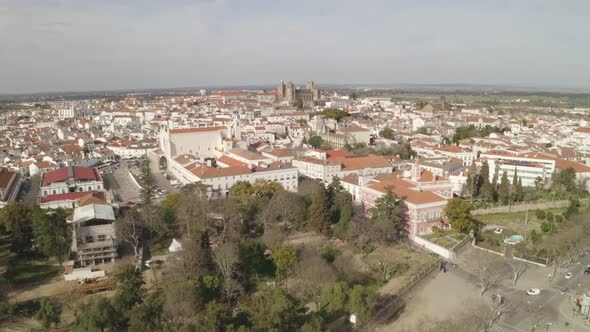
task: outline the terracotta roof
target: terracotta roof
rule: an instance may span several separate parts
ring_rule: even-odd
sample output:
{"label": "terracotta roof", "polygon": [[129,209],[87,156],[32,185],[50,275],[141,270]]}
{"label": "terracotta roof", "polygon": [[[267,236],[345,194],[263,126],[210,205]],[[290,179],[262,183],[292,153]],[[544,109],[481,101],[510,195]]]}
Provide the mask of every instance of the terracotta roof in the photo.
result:
{"label": "terracotta roof", "polygon": [[332,164],[341,164],[343,169],[343,170],[352,169],[378,168],[391,167],[391,163],[386,159],[380,156],[372,155],[366,156],[353,156],[332,158],[328,158],[328,162]]}
{"label": "terracotta roof", "polygon": [[217,159],[218,162],[230,166],[247,166],[247,164],[245,163],[230,157],[226,155],[223,156]]}
{"label": "terracotta roof", "polygon": [[400,184],[399,182],[394,180],[395,181],[380,182],[368,185],[369,188],[385,193],[387,192],[385,188],[388,186],[393,186],[393,192],[404,201],[409,203],[418,205],[423,204],[434,203],[447,201],[447,199],[432,192],[428,191],[420,191],[414,190],[404,187],[400,185],[396,186],[395,183]]}
{"label": "terracotta roof", "polygon": [[248,174],[252,172],[248,167],[242,166],[235,166],[224,168],[217,168],[205,166],[198,166],[191,169],[190,171],[199,178],[203,179],[208,178],[222,177],[239,175]]}
{"label": "terracotta roof", "polygon": [[90,191],[88,192],[79,192],[60,194],[52,195],[44,197],[41,200],[42,204],[43,203],[66,200],[80,200],[81,198],[86,196],[90,194],[93,195],[97,195],[97,197],[103,197],[104,200],[104,193],[96,191]]}
{"label": "terracotta roof", "polygon": [[580,127],[576,129],[575,132],[584,133],[590,133],[590,127]]}
{"label": "terracotta roof", "polygon": [[1,189],[6,190],[7,189],[11,179],[15,176],[15,173],[3,167],[3,168],[0,169],[0,188],[3,188]]}
{"label": "terracotta roof", "polygon": [[214,127],[193,128],[187,128],[173,129],[168,132],[171,134],[180,134],[187,133],[204,132],[217,131],[222,130],[227,128],[223,126],[216,126]]}
{"label": "terracotta roof", "polygon": [[98,181],[102,180],[96,168],[85,167],[75,166],[68,166],[70,167],[65,167],[45,173],[43,176],[42,185],[44,187],[56,182],[66,181],[71,178],[82,180]]}
{"label": "terracotta roof", "polygon": [[44,168],[58,167],[58,165],[52,162],[48,161],[39,161],[41,162],[36,162],[35,165],[36,166],[41,169]]}

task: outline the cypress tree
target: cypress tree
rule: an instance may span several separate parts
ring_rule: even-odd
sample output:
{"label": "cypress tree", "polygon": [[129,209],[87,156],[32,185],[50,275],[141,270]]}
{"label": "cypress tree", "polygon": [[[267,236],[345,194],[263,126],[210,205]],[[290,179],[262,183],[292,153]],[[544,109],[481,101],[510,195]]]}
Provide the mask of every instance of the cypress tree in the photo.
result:
{"label": "cypress tree", "polygon": [[506,171],[504,171],[502,175],[499,190],[498,197],[499,201],[506,205],[509,203],[510,197],[510,183],[508,179],[508,176]]}
{"label": "cypress tree", "polygon": [[312,229],[318,232],[325,232],[329,229],[330,221],[330,216],[329,203],[327,191],[323,185],[318,188],[318,190],[314,196],[315,196],[310,208],[309,222]]}

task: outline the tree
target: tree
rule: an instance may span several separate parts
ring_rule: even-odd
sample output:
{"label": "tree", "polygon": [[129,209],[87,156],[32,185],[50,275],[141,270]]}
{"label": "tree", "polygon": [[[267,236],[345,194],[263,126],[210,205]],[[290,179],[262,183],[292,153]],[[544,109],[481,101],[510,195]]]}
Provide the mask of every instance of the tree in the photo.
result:
{"label": "tree", "polygon": [[119,313],[127,313],[135,304],[141,303],[147,291],[143,287],[144,282],[141,273],[137,272],[133,265],[125,265],[114,275],[117,283],[117,293],[114,299],[114,303],[116,308]]}
{"label": "tree", "polygon": [[313,136],[308,139],[308,144],[312,146],[312,147],[317,149],[318,148],[322,145],[323,141],[323,139],[319,136]]}
{"label": "tree", "polygon": [[46,329],[49,329],[52,323],[54,323],[56,328],[61,318],[61,307],[57,304],[53,302],[48,299],[41,299],[40,303],[40,307],[38,311],[37,311],[34,318],[41,322],[42,326]]}
{"label": "tree", "polygon": [[251,183],[246,181],[238,181],[230,188],[229,195],[235,197],[240,198],[249,197],[253,195],[253,191]]}
{"label": "tree", "polygon": [[32,223],[29,211],[26,207],[16,202],[12,202],[0,210],[0,220],[6,231],[10,234],[11,250],[19,255],[30,253],[32,245],[33,234],[32,227]]}
{"label": "tree", "polygon": [[559,193],[566,192],[575,192],[576,188],[576,176],[575,171],[573,167],[569,167],[558,172],[553,174],[552,178],[551,189],[555,192]]}
{"label": "tree", "polygon": [[365,220],[361,220],[361,219],[357,217],[350,222],[348,227],[347,234],[347,240],[351,241],[361,252],[364,256],[372,249],[371,240],[371,224]]}
{"label": "tree", "polygon": [[134,306],[129,313],[129,323],[128,330],[132,332],[158,332],[164,329],[162,318],[163,304],[161,293],[153,293],[147,297],[145,301]]}
{"label": "tree", "polygon": [[524,261],[514,259],[510,259],[508,262],[509,267],[511,268],[512,274],[512,282],[513,286],[515,286],[518,280],[522,275],[527,270],[528,266]]}
{"label": "tree", "polygon": [[449,200],[445,209],[445,214],[450,222],[451,226],[460,232],[464,233],[468,232],[473,229],[474,229],[475,223],[471,214],[472,209],[472,205],[460,198],[454,198]]}
{"label": "tree", "polygon": [[349,287],[345,282],[336,282],[327,285],[321,289],[321,302],[323,305],[322,309],[326,310],[329,314],[340,315],[345,311],[347,307]]}
{"label": "tree", "polygon": [[535,178],[534,185],[536,190],[538,191],[543,189],[544,183],[543,178],[539,176]]}
{"label": "tree", "polygon": [[473,197],[477,197],[479,194],[480,185],[481,185],[479,174],[477,172],[477,168],[475,163],[472,163],[472,164],[469,169],[467,180],[467,188],[469,196]]}
{"label": "tree", "polygon": [[535,214],[537,218],[537,219],[542,220],[544,220],[546,216],[545,211],[540,209],[536,209],[538,210],[535,210]]}
{"label": "tree", "polygon": [[229,304],[232,298],[239,290],[239,285],[234,278],[234,274],[237,270],[237,265],[239,262],[239,258],[236,245],[232,243],[222,243],[213,253],[213,258],[222,277],[224,286],[223,287],[228,303]]}
{"label": "tree", "polygon": [[428,130],[428,128],[426,127],[421,127],[419,128],[418,128],[416,132],[419,134],[428,135],[429,135]]}
{"label": "tree", "polygon": [[298,109],[303,109],[303,101],[301,99],[297,99],[296,101],[295,99],[293,106],[297,108]]}
{"label": "tree", "polygon": [[63,262],[69,253],[72,241],[72,230],[71,226],[66,220],[67,213],[61,208],[47,213],[38,207],[33,207],[31,215],[33,222],[33,232],[35,243],[43,254],[49,257],[56,257],[61,267]]}
{"label": "tree", "polygon": [[498,194],[498,199],[502,204],[506,205],[509,203],[510,199],[510,183],[508,179],[507,173],[505,170],[502,175]]}
{"label": "tree", "polygon": [[284,189],[280,183],[275,181],[270,181],[262,179],[257,179],[252,186],[252,192],[256,197],[261,198],[272,198],[273,194]]}
{"label": "tree", "polygon": [[227,326],[232,319],[232,313],[231,308],[221,303],[211,301],[206,305],[204,310],[200,311],[197,315],[195,325],[199,327],[198,331],[205,331],[218,332],[227,331]]}
{"label": "tree", "polygon": [[356,92],[354,91],[353,91],[349,94],[349,98],[353,100],[357,100],[358,96]]}
{"label": "tree", "polygon": [[517,200],[519,201],[523,201],[525,197],[524,195],[524,191],[522,183],[522,178],[520,178],[518,179],[517,190]]}
{"label": "tree", "polygon": [[480,170],[480,178],[481,182],[480,191],[480,196],[487,202],[493,202],[495,194],[495,189],[492,183],[490,183],[489,168],[489,163],[485,159]]}
{"label": "tree", "polygon": [[328,194],[324,186],[318,186],[318,189],[315,194],[311,205],[309,211],[309,224],[312,229],[317,232],[323,233],[329,230],[330,222],[329,205]]}
{"label": "tree", "polygon": [[372,288],[360,285],[354,285],[352,289],[349,291],[348,298],[348,303],[347,305],[349,313],[357,315],[357,322],[363,325],[367,323],[371,318],[373,311],[376,294]]}
{"label": "tree", "polygon": [[279,222],[284,224],[293,226],[296,228],[301,228],[306,221],[307,207],[304,198],[299,194],[286,191],[279,191],[274,194],[266,206],[266,207],[260,215],[260,217],[266,225],[267,222]]}
{"label": "tree", "polygon": [[151,163],[150,159],[146,157],[143,161],[141,166],[140,173],[140,178],[142,183],[142,187],[140,190],[140,199],[143,206],[152,206],[155,198],[157,186],[157,181],[152,171],[151,167]]}
{"label": "tree", "polygon": [[243,300],[239,305],[239,309],[247,315],[255,331],[288,331],[293,329],[297,323],[299,307],[289,294],[280,287],[269,285],[263,285],[258,291]]}
{"label": "tree", "polygon": [[341,109],[335,108],[326,108],[320,113],[323,115],[328,118],[330,118],[334,119],[339,122],[342,118],[350,116],[351,115],[347,112]]}
{"label": "tree", "polygon": [[379,132],[379,136],[386,139],[390,139],[390,140],[394,139],[394,132],[391,128],[387,127],[385,128]]}
{"label": "tree", "polygon": [[476,260],[476,275],[479,281],[480,291],[480,295],[482,295],[493,286],[497,285],[504,275],[505,271],[503,262],[501,262],[498,258],[483,254],[480,253],[479,257]]}
{"label": "tree", "polygon": [[392,257],[381,256],[376,258],[375,264],[372,264],[372,269],[375,270],[380,277],[382,282],[385,283],[399,273],[403,272],[403,271],[407,270],[408,266],[404,264],[399,263],[397,260]]}
{"label": "tree", "polygon": [[85,331],[99,331],[103,332],[107,327],[112,326],[116,313],[110,301],[103,296],[98,296],[96,297],[92,297],[78,306],[75,311],[75,316],[74,331],[84,332]]}
{"label": "tree", "polygon": [[201,233],[208,230],[209,226],[207,223],[207,214],[210,209],[210,205],[206,197],[199,187],[191,187],[182,191],[175,206],[176,218],[184,227],[189,239],[198,239]]}
{"label": "tree", "polygon": [[321,296],[321,292],[324,286],[337,280],[336,275],[332,267],[325,263],[324,259],[316,252],[308,249],[303,252],[300,259],[295,268],[296,284],[295,288],[296,288],[301,298],[306,301],[313,301],[316,305],[316,311],[319,311],[322,307]]}
{"label": "tree", "polygon": [[400,232],[404,226],[403,224],[405,220],[405,204],[393,191],[393,186],[385,186],[386,194],[376,199],[375,206],[369,209],[370,216],[370,221],[375,224],[380,223],[386,223],[394,226],[395,233],[393,234],[394,238],[398,237]]}
{"label": "tree", "polygon": [[136,263],[135,269],[139,271],[143,262],[141,262],[143,246],[143,240],[144,242],[146,228],[141,219],[140,213],[135,209],[130,209],[125,216],[125,220],[119,221],[117,225],[116,224],[118,238],[132,247]]}
{"label": "tree", "polygon": [[276,273],[277,279],[281,280],[285,280],[285,286],[287,278],[291,275],[293,266],[297,261],[297,256],[295,248],[282,243],[280,243],[272,247],[271,258],[276,268]]}
{"label": "tree", "polygon": [[258,240],[253,240],[249,239],[239,243],[239,259],[241,263],[242,270],[246,277],[259,276],[274,276],[274,267],[272,261],[267,259],[264,255],[266,247]]}
{"label": "tree", "polygon": [[515,167],[514,174],[511,184],[510,195],[510,199],[512,202],[516,202],[519,201],[519,195],[518,186],[519,178],[517,174],[517,170]]}

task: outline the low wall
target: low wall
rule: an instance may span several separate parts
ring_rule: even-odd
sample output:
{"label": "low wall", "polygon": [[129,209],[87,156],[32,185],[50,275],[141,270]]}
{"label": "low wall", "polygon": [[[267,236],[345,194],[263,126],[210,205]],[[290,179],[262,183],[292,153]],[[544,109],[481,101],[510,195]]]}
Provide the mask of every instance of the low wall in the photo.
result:
{"label": "low wall", "polygon": [[74,269],[71,273],[67,274],[64,274],[64,279],[67,281],[73,281],[78,280],[91,279],[100,277],[104,277],[106,275],[104,270],[98,270],[92,271],[92,269],[90,268],[82,268],[78,269]]}
{"label": "low wall", "polygon": [[503,206],[499,206],[482,209],[477,209],[472,211],[472,215],[480,215],[500,213],[505,213],[529,211],[540,209],[545,210],[543,209],[563,208],[569,206],[569,200],[558,200],[556,201],[547,201],[532,203],[527,203],[515,204]]}
{"label": "low wall", "polygon": [[417,245],[444,258],[449,259],[455,259],[455,252],[453,251],[433,243],[427,240],[417,236],[408,236],[409,239]]}

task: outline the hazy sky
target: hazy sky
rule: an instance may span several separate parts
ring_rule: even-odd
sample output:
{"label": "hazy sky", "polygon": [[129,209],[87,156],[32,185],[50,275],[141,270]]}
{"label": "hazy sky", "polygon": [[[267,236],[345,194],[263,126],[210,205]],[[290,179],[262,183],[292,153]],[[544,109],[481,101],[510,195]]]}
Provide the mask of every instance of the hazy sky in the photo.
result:
{"label": "hazy sky", "polygon": [[313,78],[317,83],[414,83],[418,84],[445,83],[467,83],[590,88],[590,1],[556,0],[497,0],[433,1],[311,0],[192,0],[0,0],[0,93],[178,87],[217,85],[272,84],[282,79],[300,82]]}

